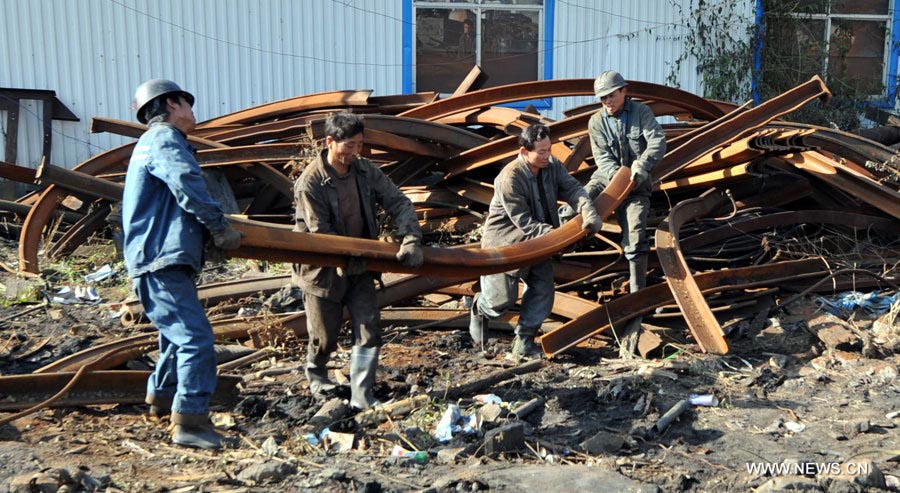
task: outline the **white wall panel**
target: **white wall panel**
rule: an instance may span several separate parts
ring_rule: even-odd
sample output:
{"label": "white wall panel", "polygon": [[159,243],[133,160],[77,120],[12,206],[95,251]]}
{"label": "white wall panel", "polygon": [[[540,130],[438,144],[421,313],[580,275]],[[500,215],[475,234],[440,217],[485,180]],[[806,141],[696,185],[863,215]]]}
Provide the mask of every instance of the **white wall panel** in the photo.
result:
{"label": "white wall panel", "polygon": [[[681,54],[682,42],[676,38],[683,30],[678,11],[669,0],[598,1],[592,0],[556,0],[554,66],[554,78],[594,78],[602,71],[610,69],[618,71],[627,79],[665,84],[670,71],[670,64]],[[685,65],[680,71],[680,86],[687,91],[700,93],[699,82],[694,65]],[[561,118],[563,109],[593,102],[592,97],[562,99],[545,115],[555,119]]]}
{"label": "white wall panel", "polygon": [[[157,77],[171,78],[197,96],[195,111],[199,120],[298,95],[342,89],[372,89],[377,96],[401,92],[401,2],[392,0],[357,0],[353,2],[319,0],[0,0],[0,87],[55,90],[58,98],[80,118],[82,122],[54,122],[52,163],[70,168],[89,157],[131,140],[115,136],[89,133],[90,118],[100,116],[134,121],[131,105],[134,89],[144,80]],[[38,166],[42,147],[39,103],[30,103],[22,107],[17,164]]]}

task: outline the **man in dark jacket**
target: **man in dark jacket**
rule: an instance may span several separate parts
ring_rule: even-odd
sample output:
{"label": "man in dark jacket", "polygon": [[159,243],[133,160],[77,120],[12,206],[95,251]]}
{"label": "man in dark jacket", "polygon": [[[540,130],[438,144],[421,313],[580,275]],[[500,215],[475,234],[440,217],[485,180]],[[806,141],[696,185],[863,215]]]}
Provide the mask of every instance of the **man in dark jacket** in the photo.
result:
{"label": "man in dark jacket", "polygon": [[[295,231],[340,235],[357,238],[377,239],[376,208],[381,205],[391,217],[403,240],[396,258],[407,266],[416,267],[422,264],[421,233],[412,203],[384,173],[368,159],[359,156],[362,149],[364,126],[359,116],[344,112],[331,115],[326,122],[326,148],[303,172],[295,184]],[[294,267],[293,284],[303,290],[309,340],[306,373],[313,396],[322,397],[336,386],[327,376],[327,366],[331,353],[335,351],[344,308],[350,313],[353,342],[350,365],[351,381],[351,407],[367,409],[379,403],[372,394],[381,343],[380,315],[377,303],[373,273],[366,271],[364,260],[352,256],[346,267],[341,268],[301,265]]]}
{"label": "man in dark jacket", "polygon": [[171,413],[172,422],[176,425],[173,441],[179,445],[209,449],[221,448],[221,437],[212,427],[208,420],[209,399],[216,386],[216,363],[213,332],[197,294],[193,278],[200,272],[205,236],[210,233],[216,246],[225,250],[239,247],[241,234],[229,226],[220,204],[212,199],[186,136],[196,126],[192,107],[195,97],[168,80],[154,79],[139,85],[135,97],[138,120],[150,126],[136,144],[128,167],[122,205],[125,262],[137,295],[144,307],[146,315],[159,331],[159,359],[147,387],[147,403],[151,405],[151,414],[160,415]]}
{"label": "man in dark jacket", "polygon": [[[540,237],[561,225],[556,206],[558,199],[565,201],[582,214],[584,229],[590,229],[594,234],[601,229],[602,222],[586,192],[578,181],[569,174],[561,162],[550,154],[551,142],[548,128],[541,124],[534,124],[524,129],[519,138],[520,152],[518,157],[506,165],[494,181],[494,192],[484,226],[482,248],[505,246]],[[518,281],[526,284],[521,303],[519,322],[516,328],[511,354],[514,360],[540,357],[542,353],[533,340],[544,320],[550,313],[555,295],[552,263],[549,259],[537,264],[510,272],[481,276],[480,281],[481,290],[473,300],[470,317],[470,333],[475,343],[483,346],[487,336],[486,329],[487,319],[499,317],[515,304],[518,297]]]}
{"label": "man in dark jacket", "polygon": [[[652,189],[651,171],[662,158],[666,149],[664,133],[653,112],[645,105],[627,97],[627,83],[621,75],[614,71],[605,71],[598,76],[594,84],[595,95],[602,101],[602,109],[592,116],[588,126],[594,158],[597,168],[585,188],[594,199],[608,184],[618,169],[623,166],[629,168],[634,186],[631,192],[617,209],[615,215],[622,229],[622,245],[630,270],[629,291],[634,292],[646,287],[647,261],[650,248],[646,230]],[[621,357],[632,357],[636,348],[642,319],[638,317],[630,322],[619,336]]]}

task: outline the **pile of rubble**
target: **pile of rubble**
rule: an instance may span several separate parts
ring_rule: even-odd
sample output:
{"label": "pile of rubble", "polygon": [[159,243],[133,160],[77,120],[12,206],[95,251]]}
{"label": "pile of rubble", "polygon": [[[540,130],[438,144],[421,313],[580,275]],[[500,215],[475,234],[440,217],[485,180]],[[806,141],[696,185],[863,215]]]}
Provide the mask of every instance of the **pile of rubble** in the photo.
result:
{"label": "pile of rubble", "polygon": [[[679,327],[671,343],[721,355],[729,352],[727,333],[763,323],[769,315],[810,293],[868,289],[897,290],[900,255],[900,170],[894,150],[855,135],[778,119],[805,104],[825,104],[830,93],[818,77],[754,108],[713,101],[673,88],[630,80],[629,95],[648,104],[658,116],[673,116],[676,122],[664,125],[668,151],[654,173],[651,221],[655,236],[648,287],[628,295],[627,265],[618,246],[620,231],[611,213],[632,187],[627,172],[620,173],[595,202],[606,223],[598,237],[586,238],[578,217],[542,238],[508,247],[483,250],[473,242],[492,194],[492,177],[518,152],[517,133],[533,121],[548,124],[554,140],[552,153],[584,183],[594,170],[586,124],[597,105],[572,108],[560,122],[500,105],[514,101],[593,94],[591,79],[552,80],[473,90],[479,74],[475,70],[452,97],[441,99],[432,93],[373,97],[370,91],[339,91],[301,96],[240,111],[200,123],[189,138],[209,179],[221,181],[238,214],[229,219],[245,238],[232,256],[269,261],[345,265],[349,256],[365,257],[369,269],[391,273],[379,295],[388,324],[453,326],[467,315],[459,298],[473,295],[479,275],[504,271],[553,257],[558,291],[541,343],[547,357],[557,357],[580,345],[614,344],[616,330],[639,314],[649,323]],[[365,114],[365,155],[379,164],[413,201],[426,237],[425,265],[413,271],[394,260],[397,243],[308,234],[292,232],[292,178],[322,140],[326,114],[340,109]],[[45,162],[37,171],[0,163],[0,177],[39,184],[41,189],[14,202],[0,202],[6,234],[18,237],[18,263],[10,267],[24,275],[40,275],[39,249],[48,258],[63,258],[94,235],[116,235],[116,222],[108,220],[118,201],[133,143],[106,151],[67,171]],[[155,333],[142,333],[60,358],[30,374],[0,377],[1,411],[32,411],[40,406],[142,402],[147,371],[116,369],[155,346]],[[242,379],[225,373],[265,358],[275,331],[305,337],[303,311],[217,318],[212,322],[218,339],[241,341],[256,351],[222,365],[218,391],[226,397]],[[208,306],[258,293],[274,294],[290,282],[287,275],[201,285],[200,296]],[[96,116],[91,129],[138,138],[144,126]],[[405,310],[401,307],[438,294],[456,302],[456,308]],[[639,346],[642,356],[654,357],[666,343],[655,331],[645,331]],[[134,301],[123,304],[122,324],[140,324],[142,307]],[[414,397],[399,404],[394,417],[404,415],[419,404]],[[503,441],[486,440],[484,447],[502,446]],[[519,431],[512,428],[499,434],[514,438]],[[392,419],[390,409],[376,419]],[[326,411],[325,423],[337,419]]]}

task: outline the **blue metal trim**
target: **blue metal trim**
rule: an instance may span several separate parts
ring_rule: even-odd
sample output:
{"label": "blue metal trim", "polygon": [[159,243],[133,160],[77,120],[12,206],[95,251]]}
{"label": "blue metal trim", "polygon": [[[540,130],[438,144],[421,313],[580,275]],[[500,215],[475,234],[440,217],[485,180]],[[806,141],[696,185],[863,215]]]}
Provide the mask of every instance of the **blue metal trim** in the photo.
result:
{"label": "blue metal trim", "polygon": [[409,94],[413,92],[412,85],[412,64],[414,44],[412,39],[413,13],[413,0],[404,0],[402,8],[402,65],[401,69],[402,73],[402,94]]}
{"label": "blue metal trim", "polygon": [[898,79],[898,57],[900,57],[900,0],[894,0],[893,5],[893,14],[891,24],[891,42],[889,52],[888,77],[887,84],[887,97],[885,103],[885,107],[891,108],[895,106],[897,93]]}
{"label": "blue metal trim", "polygon": [[761,0],[756,0],[755,30],[755,36],[756,44],[753,55],[753,70],[751,74],[751,93],[755,105],[760,104],[761,100],[759,92],[759,78],[761,74],[762,66],[762,52],[764,40],[765,27],[764,20],[764,8]]}

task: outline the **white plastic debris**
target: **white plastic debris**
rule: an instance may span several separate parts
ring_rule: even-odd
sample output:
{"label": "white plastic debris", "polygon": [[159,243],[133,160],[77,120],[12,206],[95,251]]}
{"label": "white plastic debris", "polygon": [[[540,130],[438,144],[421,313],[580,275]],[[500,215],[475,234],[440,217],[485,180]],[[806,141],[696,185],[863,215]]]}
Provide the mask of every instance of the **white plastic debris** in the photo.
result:
{"label": "white plastic debris", "polygon": [[114,273],[110,265],[105,263],[101,268],[94,272],[90,274],[84,275],[85,282],[91,283],[100,281],[107,278],[111,277]]}

